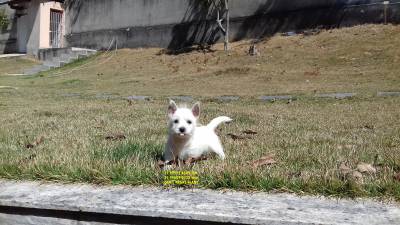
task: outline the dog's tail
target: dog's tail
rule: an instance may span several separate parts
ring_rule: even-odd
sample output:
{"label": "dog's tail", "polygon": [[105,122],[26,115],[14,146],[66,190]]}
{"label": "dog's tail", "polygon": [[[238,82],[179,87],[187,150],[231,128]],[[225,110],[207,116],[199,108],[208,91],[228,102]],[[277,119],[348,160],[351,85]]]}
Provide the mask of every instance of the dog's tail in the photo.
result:
{"label": "dog's tail", "polygon": [[226,116],[222,116],[218,117],[212,120],[207,126],[207,128],[214,130],[220,125],[218,124],[224,123],[222,122],[227,123],[232,121],[232,119]]}

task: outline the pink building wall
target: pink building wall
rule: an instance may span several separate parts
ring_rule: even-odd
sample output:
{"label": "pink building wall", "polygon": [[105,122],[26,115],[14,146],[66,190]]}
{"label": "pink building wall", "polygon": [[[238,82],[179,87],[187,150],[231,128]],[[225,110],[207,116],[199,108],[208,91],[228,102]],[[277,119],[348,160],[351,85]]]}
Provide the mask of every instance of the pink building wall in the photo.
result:
{"label": "pink building wall", "polygon": [[[50,48],[50,13],[51,9],[60,10],[58,11],[63,11],[63,8],[61,7],[61,3],[57,2],[43,2],[45,3],[40,3],[40,31],[39,44],[39,48]],[[62,26],[62,32],[64,35],[65,31],[64,33],[65,26]],[[63,15],[62,24],[64,24],[64,13]],[[62,44],[62,40],[61,38],[61,42]]]}

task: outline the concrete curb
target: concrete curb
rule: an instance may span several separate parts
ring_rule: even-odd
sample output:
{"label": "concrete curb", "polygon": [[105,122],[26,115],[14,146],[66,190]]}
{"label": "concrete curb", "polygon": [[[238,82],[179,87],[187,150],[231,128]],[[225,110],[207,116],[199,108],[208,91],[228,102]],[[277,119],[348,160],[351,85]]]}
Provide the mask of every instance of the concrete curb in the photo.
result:
{"label": "concrete curb", "polygon": [[27,55],[25,54],[0,54],[0,58],[7,58],[22,57]]}
{"label": "concrete curb", "polygon": [[[210,100],[215,100],[221,102],[232,102],[241,100],[245,99],[256,100],[267,102],[284,101],[291,101],[301,99],[335,99],[337,100],[350,99],[357,96],[357,93],[352,93],[349,92],[345,93],[327,93],[317,94],[313,96],[289,95],[267,95],[247,98],[242,96],[218,96],[205,99]],[[136,95],[132,95],[125,97],[121,96],[117,94],[109,93],[98,93],[91,98],[100,99],[105,99],[109,100],[114,99],[124,99],[132,101],[150,101],[158,98],[157,97],[151,96]],[[182,102],[192,102],[197,98],[194,96],[171,96],[166,99],[171,99]],[[400,97],[400,92],[376,92],[378,93],[372,97]],[[82,93],[61,93],[60,96],[63,97],[82,97]],[[359,97],[365,97],[364,95]]]}
{"label": "concrete curb", "polygon": [[[381,224],[400,224],[400,206],[393,204],[385,204],[367,200],[337,200],[320,197],[300,197],[288,194],[270,194],[260,193],[250,194],[242,192],[223,192],[207,190],[191,190],[133,187],[120,186],[104,187],[79,184],[75,185],[43,184],[36,182],[22,182],[0,181],[0,224],[32,224],[36,222],[52,224],[99,224],[98,219],[106,217],[108,225],[122,222],[109,219],[118,216],[128,216],[129,224],[145,224],[147,218],[155,223],[182,224],[222,223],[245,224]],[[57,218],[57,213],[43,214],[42,210],[52,212],[63,212],[61,218]],[[91,217],[78,216],[87,213],[92,213]],[[64,216],[73,213],[78,214],[71,217]],[[30,213],[25,213],[28,208]],[[35,210],[42,213],[36,214]]]}

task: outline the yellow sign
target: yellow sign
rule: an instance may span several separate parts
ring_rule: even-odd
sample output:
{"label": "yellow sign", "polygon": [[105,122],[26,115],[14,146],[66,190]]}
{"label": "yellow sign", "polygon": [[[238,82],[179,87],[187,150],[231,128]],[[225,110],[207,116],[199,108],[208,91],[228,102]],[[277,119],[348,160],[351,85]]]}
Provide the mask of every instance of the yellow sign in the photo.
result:
{"label": "yellow sign", "polygon": [[167,171],[163,171],[163,177],[164,177],[163,181],[163,185],[176,185],[180,186],[191,185],[196,185],[199,183],[199,179],[198,172],[194,171],[181,171],[169,170]]}

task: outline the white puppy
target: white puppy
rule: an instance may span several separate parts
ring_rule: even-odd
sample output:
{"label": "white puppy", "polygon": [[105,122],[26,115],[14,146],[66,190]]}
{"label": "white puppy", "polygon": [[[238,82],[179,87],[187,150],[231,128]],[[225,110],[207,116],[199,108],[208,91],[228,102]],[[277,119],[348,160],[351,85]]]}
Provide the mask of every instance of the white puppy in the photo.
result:
{"label": "white puppy", "polygon": [[216,153],[222,160],[226,157],[219,139],[215,132],[216,127],[221,123],[233,121],[231,118],[224,116],[218,117],[214,119],[206,126],[201,126],[197,127],[197,122],[200,112],[200,108],[199,103],[195,103],[191,110],[185,107],[179,108],[173,100],[170,100],[168,109],[169,123],[169,134],[164,153],[164,159],[165,163],[178,159],[181,160],[186,160],[190,158],[197,159],[210,152]]}

